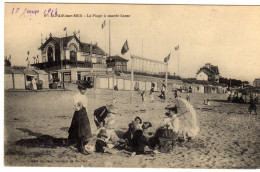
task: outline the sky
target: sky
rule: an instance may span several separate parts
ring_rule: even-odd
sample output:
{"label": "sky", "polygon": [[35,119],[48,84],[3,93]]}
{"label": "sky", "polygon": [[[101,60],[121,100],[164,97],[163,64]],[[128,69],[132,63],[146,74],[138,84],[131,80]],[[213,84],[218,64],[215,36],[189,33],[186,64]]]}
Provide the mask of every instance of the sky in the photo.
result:
{"label": "sky", "polygon": [[[109,4],[105,5],[97,4],[61,4],[5,3],[4,32],[4,56],[12,56],[11,61],[13,65],[26,65],[27,51],[30,50],[30,57],[32,62],[32,56],[40,55],[39,48],[41,44],[41,33],[44,41],[51,31],[52,36],[58,37],[65,36],[64,26],[67,28],[68,35],[72,35],[74,31],[80,30],[80,41],[88,43],[96,43],[108,53],[109,35],[109,19],[111,24],[111,55],[121,55],[121,49],[125,41],[128,40],[130,50],[123,57],[129,59],[131,54],[161,61],[171,52],[168,70],[172,73],[178,73],[178,58],[179,60],[179,73],[181,77],[196,77],[196,72],[206,63],[210,63],[219,67],[220,75],[227,78],[246,80],[252,83],[255,78],[260,78],[260,6],[217,6],[195,5],[113,5]],[[57,10],[57,14],[82,14],[84,17],[44,17],[44,10],[51,9]],[[104,17],[104,15],[130,15],[130,17]],[[106,19],[106,26],[102,30],[101,25]],[[38,10],[39,13],[35,14],[26,13]],[[173,50],[178,45],[180,47],[178,51]],[[20,8],[17,13],[16,8]],[[24,10],[27,12],[23,15]]]}

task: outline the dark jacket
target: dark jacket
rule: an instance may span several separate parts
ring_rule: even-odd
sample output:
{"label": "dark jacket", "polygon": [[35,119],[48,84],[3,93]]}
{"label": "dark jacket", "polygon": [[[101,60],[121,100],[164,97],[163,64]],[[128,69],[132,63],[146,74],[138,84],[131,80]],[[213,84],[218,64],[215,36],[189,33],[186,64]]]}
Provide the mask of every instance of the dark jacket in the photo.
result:
{"label": "dark jacket", "polygon": [[133,146],[133,141],[132,143],[133,133],[129,130],[123,135],[123,139],[126,139],[130,145],[132,148]]}
{"label": "dark jacket", "polygon": [[132,140],[133,144],[133,148],[137,155],[138,154],[142,154],[144,153],[144,149],[147,144],[148,146],[148,142],[146,138],[143,134],[143,131],[141,130],[136,130],[134,133]]}
{"label": "dark jacket", "polygon": [[101,123],[103,125],[105,125],[105,118],[106,118],[108,114],[108,110],[107,110],[106,106],[103,106],[99,108],[94,111],[94,115],[97,119],[97,121],[95,121],[97,127],[101,127]]}

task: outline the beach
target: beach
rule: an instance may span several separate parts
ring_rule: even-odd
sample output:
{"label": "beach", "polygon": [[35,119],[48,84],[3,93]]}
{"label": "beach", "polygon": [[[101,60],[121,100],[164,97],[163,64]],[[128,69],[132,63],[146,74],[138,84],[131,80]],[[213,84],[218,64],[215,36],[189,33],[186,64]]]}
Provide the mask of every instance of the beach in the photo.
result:
{"label": "beach", "polygon": [[[170,154],[152,154],[131,156],[124,151],[117,151],[113,154],[105,153],[92,153],[88,155],[82,155],[72,148],[65,146],[65,142],[68,135],[68,131],[72,118],[74,112],[73,107],[73,96],[77,90],[75,85],[71,84],[66,87],[71,91],[23,92],[5,92],[4,100],[5,116],[4,121],[5,151],[4,160],[6,166],[51,166],[78,167],[82,166],[87,167],[126,167],[149,168],[223,168],[227,169],[234,168],[252,169],[260,167],[260,107],[257,103],[257,116],[253,113],[250,115],[248,111],[249,104],[239,104],[226,102],[227,95],[223,94],[199,94],[189,93],[191,103],[196,111],[200,129],[198,136],[191,141],[184,144],[175,146],[173,150]],[[153,133],[162,123],[165,111],[164,108],[168,103],[162,101],[158,98],[159,92],[155,92],[155,99],[154,103],[147,102],[147,111],[143,114],[141,96],[134,92],[134,100],[132,104],[130,102],[131,93],[128,91],[118,91],[114,94],[117,100],[116,107],[120,109],[116,117],[115,130],[120,138],[127,131],[128,125],[136,116],[139,116],[145,121],[151,122],[153,126],[149,130]],[[96,129],[93,120],[93,111],[97,108],[112,102],[111,90],[96,90],[96,96],[92,88],[86,92],[89,101],[88,110],[93,133]],[[208,99],[212,100],[209,106],[203,105],[203,99]],[[43,143],[44,138],[48,138],[55,143]],[[169,93],[168,97],[174,98],[174,93]],[[186,97],[186,92],[179,95],[184,98]]]}

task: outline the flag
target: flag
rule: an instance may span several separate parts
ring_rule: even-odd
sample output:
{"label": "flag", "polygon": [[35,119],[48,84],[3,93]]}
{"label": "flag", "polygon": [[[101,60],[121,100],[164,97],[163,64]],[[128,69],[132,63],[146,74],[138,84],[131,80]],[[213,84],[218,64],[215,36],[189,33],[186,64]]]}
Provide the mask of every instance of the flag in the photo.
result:
{"label": "flag", "polygon": [[170,54],[171,54],[170,52],[168,56],[164,58],[164,62],[166,62],[166,64],[169,60],[170,58]]}
{"label": "flag", "polygon": [[121,54],[124,55],[127,51],[128,53],[129,49],[128,44],[127,39],[123,46],[121,50]]}
{"label": "flag", "polygon": [[11,54],[9,57],[9,60],[11,60]]}
{"label": "flag", "polygon": [[179,51],[179,45],[174,48],[176,52],[178,49]]}
{"label": "flag", "polygon": [[67,29],[65,26],[64,31]]}
{"label": "flag", "polygon": [[80,33],[80,30],[78,30],[78,33]]}
{"label": "flag", "polygon": [[28,50],[27,54],[29,55],[30,53]]}
{"label": "flag", "polygon": [[102,30],[104,28],[106,23],[105,20],[104,21],[101,26],[102,26]]}
{"label": "flag", "polygon": [[27,62],[28,60],[28,56],[26,60]]}

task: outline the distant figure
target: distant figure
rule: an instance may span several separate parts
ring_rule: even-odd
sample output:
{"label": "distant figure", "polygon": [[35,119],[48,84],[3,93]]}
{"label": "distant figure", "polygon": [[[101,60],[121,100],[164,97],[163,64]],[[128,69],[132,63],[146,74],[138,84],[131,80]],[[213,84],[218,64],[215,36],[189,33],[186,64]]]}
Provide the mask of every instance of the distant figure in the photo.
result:
{"label": "distant figure", "polygon": [[150,96],[150,103],[153,103],[154,99],[154,94],[153,96],[154,91],[154,87],[152,87],[150,91],[149,98]]}
{"label": "distant figure", "polygon": [[165,99],[165,94],[166,88],[165,84],[162,84],[161,95],[159,96],[161,99]]}
{"label": "distant figure", "polygon": [[204,99],[204,103],[202,104],[206,105],[210,105],[210,103],[209,99]]}
{"label": "distant figure", "polygon": [[256,101],[254,101],[252,96],[250,96],[250,103],[249,101],[250,104],[248,109],[250,114],[251,114],[251,111],[255,111],[256,116],[257,114],[256,110],[257,108],[255,102]]}
{"label": "distant figure", "polygon": [[32,79],[32,82],[33,90],[37,90],[36,79],[34,76]]}
{"label": "distant figure", "polygon": [[175,98],[179,97],[178,96],[177,90],[175,90],[174,95]]}
{"label": "distant figure", "polygon": [[114,87],[115,92],[116,91],[118,91],[118,86],[116,84]]}
{"label": "distant figure", "polygon": [[186,99],[189,103],[190,101],[190,97],[188,93],[186,96]]}

